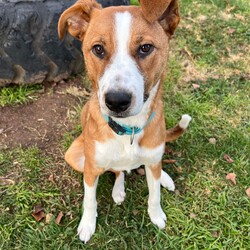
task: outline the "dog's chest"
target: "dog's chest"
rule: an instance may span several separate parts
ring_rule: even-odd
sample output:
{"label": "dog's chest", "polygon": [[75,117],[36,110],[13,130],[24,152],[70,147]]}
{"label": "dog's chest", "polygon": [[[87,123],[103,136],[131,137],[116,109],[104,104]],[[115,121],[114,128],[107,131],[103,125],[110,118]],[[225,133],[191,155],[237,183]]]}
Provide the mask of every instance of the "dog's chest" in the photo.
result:
{"label": "dog's chest", "polygon": [[164,143],[154,148],[149,148],[143,147],[138,144],[138,141],[142,133],[135,135],[133,143],[131,146],[130,140],[130,136],[124,135],[122,136],[118,135],[113,139],[108,140],[104,143],[96,142],[95,147],[95,159],[97,167],[101,167],[107,169],[111,169],[119,171],[129,171],[133,169],[137,168],[142,165],[154,165],[158,163],[161,159],[163,154],[164,148]]}

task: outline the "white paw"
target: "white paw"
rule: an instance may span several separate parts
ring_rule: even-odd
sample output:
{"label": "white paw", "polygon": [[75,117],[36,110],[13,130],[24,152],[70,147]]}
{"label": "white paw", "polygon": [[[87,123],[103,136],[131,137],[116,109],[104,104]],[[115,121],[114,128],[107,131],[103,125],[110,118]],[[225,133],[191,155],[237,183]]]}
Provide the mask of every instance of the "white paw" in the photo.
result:
{"label": "white paw", "polygon": [[86,218],[85,220],[84,216],[83,216],[78,227],[77,232],[81,241],[85,243],[87,243],[90,239],[93,234],[94,234],[96,226],[96,217],[92,218]]}
{"label": "white paw", "polygon": [[148,211],[149,215],[152,223],[159,227],[161,229],[165,228],[166,215],[165,214],[160,206],[156,206],[158,207],[152,207],[150,208],[149,206]]}
{"label": "white paw", "polygon": [[185,114],[183,115],[182,116],[180,123],[179,121],[179,125],[182,129],[186,129],[188,127],[189,123],[191,120],[192,119],[189,115]]}
{"label": "white paw", "polygon": [[166,188],[170,191],[174,191],[175,189],[175,185],[172,179],[167,173],[162,170],[161,169],[161,174],[160,181],[161,185]]}
{"label": "white paw", "polygon": [[122,171],[117,178],[116,178],[114,186],[112,192],[112,196],[115,203],[119,205],[124,201],[126,195],[124,185],[124,174]]}

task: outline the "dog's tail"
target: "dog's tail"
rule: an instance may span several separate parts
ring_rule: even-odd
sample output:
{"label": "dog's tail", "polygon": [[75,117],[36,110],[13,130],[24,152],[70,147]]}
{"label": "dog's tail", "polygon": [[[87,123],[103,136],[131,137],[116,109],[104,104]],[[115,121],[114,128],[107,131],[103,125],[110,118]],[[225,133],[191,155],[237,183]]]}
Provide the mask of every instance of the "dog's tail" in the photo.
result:
{"label": "dog's tail", "polygon": [[185,114],[183,114],[181,119],[178,125],[173,128],[166,130],[166,142],[170,142],[175,140],[184,133],[188,126],[192,118],[189,115]]}

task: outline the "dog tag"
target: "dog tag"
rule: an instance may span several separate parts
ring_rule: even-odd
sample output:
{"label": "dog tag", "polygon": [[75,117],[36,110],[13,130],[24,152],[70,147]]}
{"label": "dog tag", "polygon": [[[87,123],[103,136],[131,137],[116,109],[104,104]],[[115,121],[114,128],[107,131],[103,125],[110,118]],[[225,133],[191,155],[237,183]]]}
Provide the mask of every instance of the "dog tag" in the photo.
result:
{"label": "dog tag", "polygon": [[130,139],[131,146],[133,144],[135,132],[134,126],[132,129],[132,133]]}

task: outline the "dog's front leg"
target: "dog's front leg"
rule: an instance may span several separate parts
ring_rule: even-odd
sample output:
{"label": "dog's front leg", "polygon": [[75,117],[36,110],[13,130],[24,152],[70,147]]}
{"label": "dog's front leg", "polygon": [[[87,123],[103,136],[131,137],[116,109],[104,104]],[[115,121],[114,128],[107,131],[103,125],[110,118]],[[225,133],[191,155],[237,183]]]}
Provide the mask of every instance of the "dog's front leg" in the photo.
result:
{"label": "dog's front leg", "polygon": [[94,233],[96,228],[97,207],[96,195],[96,191],[98,182],[98,176],[92,177],[94,176],[90,176],[90,173],[88,173],[84,172],[84,191],[83,210],[83,214],[79,225],[77,230],[80,240],[84,242],[85,243],[89,240]]}
{"label": "dog's front leg", "polygon": [[160,202],[160,187],[161,167],[161,163],[158,164],[154,166],[145,166],[146,171],[146,175],[149,191],[148,207],[148,211],[151,221],[161,229],[165,227],[166,216],[161,207]]}

